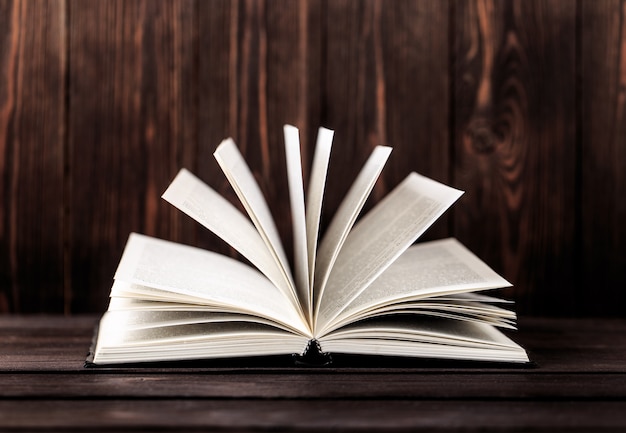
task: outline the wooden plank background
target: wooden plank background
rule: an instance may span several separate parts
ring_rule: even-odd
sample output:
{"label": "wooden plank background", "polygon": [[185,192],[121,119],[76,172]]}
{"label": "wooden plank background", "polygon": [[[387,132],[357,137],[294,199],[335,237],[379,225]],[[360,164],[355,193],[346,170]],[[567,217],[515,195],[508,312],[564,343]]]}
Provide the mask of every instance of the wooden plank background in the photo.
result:
{"label": "wooden plank background", "polygon": [[300,127],[307,173],[318,126],[336,130],[324,224],[375,144],[394,146],[394,151],[368,207],[413,170],[467,191],[463,199],[425,235],[429,239],[455,235],[515,285],[503,293],[517,302],[517,311],[529,315],[624,316],[626,305],[626,0],[302,0],[161,0],[0,0],[0,312],[44,312],[69,314],[104,311],[114,270],[129,232],[136,231],[233,254],[226,246],[158,198],[180,167],[186,166],[229,198],[235,199],[211,156],[220,139],[231,136],[237,141],[269,201],[286,244],[290,243],[282,135],[284,122]]}

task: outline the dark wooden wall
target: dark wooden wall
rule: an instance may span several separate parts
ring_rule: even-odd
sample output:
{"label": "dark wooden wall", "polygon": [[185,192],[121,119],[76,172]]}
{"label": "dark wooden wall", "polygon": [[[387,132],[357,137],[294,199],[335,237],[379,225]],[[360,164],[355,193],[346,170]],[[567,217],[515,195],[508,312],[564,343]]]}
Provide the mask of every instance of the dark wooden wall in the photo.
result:
{"label": "dark wooden wall", "polygon": [[[325,222],[374,144],[393,145],[394,153],[372,197],[375,201],[413,169],[467,191],[464,197],[425,237],[433,239],[453,234],[516,285],[506,292],[522,314],[624,316],[626,307],[626,0],[310,0],[306,1],[148,0],[0,0],[0,312],[91,312],[105,309],[112,276],[129,232],[136,231],[228,252],[227,247],[158,198],[180,167],[186,166],[229,197],[233,197],[211,155],[219,140],[230,135],[238,142],[268,197],[278,222],[288,218],[283,162],[282,125],[291,122],[300,128],[308,167],[317,128],[322,125],[336,130]],[[279,225],[288,242],[287,225]]]}

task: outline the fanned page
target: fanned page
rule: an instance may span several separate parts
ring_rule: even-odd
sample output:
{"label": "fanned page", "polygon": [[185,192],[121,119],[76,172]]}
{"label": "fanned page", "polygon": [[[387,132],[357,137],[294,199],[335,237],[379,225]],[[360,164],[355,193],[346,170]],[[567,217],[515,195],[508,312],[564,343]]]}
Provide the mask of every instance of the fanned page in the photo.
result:
{"label": "fanned page", "polygon": [[320,300],[324,291],[331,269],[347,237],[387,161],[392,149],[385,146],[377,146],[373,151],[342,201],[329,226],[318,249],[315,267],[314,288],[315,308],[316,314],[320,307]]}
{"label": "fanned page", "polygon": [[323,335],[332,325],[337,316],[439,217],[461,196],[463,192],[412,172],[408,177],[362,218],[349,234],[332,268],[320,302],[315,331],[315,335]]}
{"label": "fanned page", "polygon": [[294,280],[290,269],[288,260],[283,249],[280,237],[266,201],[253,175],[232,139],[226,139],[217,148],[214,155],[225,175],[264,241],[277,262],[285,278],[289,283],[291,294],[295,300],[299,302]]}
{"label": "fanned page", "polygon": [[[469,301],[499,301],[485,296],[446,298],[446,296],[476,291],[507,287],[511,284],[499,275],[455,239],[451,238],[417,244],[410,247],[364,290],[349,303],[333,323],[333,329],[346,325],[354,321],[388,312],[391,306],[395,312],[401,312],[403,308],[432,313],[444,306],[459,313],[457,317],[462,317],[465,311],[467,316],[475,312],[475,306]],[[485,304],[481,314],[487,318],[493,317],[514,318],[514,313],[495,307],[489,307]],[[454,303],[453,308],[448,305]]]}
{"label": "fanned page", "polygon": [[292,300],[292,304],[297,308],[297,301],[294,297],[288,280],[264,241],[248,218],[223,197],[188,171],[186,169],[182,169],[164,193],[162,197],[171,204],[204,226],[238,251],[272,281],[276,286],[282,290],[286,297]]}
{"label": "fanned page", "polygon": [[294,256],[294,271],[295,281],[298,297],[308,320],[311,321],[312,313],[312,306],[310,300],[308,254],[306,235],[307,236],[303,182],[299,135],[298,129],[289,125],[284,125],[285,150],[292,221]]}
{"label": "fanned page", "polygon": [[309,335],[308,326],[281,291],[259,272],[246,264],[216,253],[192,247],[133,233],[130,237],[115,275],[116,280],[162,291],[171,294],[170,301],[174,301],[182,294],[182,302],[189,302],[190,298],[205,305],[219,307],[249,315],[263,317],[280,323],[303,335]]}
{"label": "fanned page", "polygon": [[450,359],[468,359],[489,361],[525,363],[529,361],[527,354],[522,348],[494,327],[488,324],[439,318],[390,316],[384,319],[360,322],[340,329],[318,340],[322,350],[333,353],[344,353],[397,356],[405,356]]}
{"label": "fanned page", "polygon": [[306,201],[306,217],[307,243],[309,274],[309,299],[310,305],[314,305],[313,291],[314,289],[314,279],[317,257],[317,249],[323,199],[331,151],[334,131],[324,128],[319,128],[315,150],[307,192]]}
{"label": "fanned page", "polygon": [[99,337],[94,352],[92,361],[96,364],[113,364],[158,361],[169,361],[234,357],[302,353],[308,345],[309,338],[282,330],[261,319],[255,321],[243,320],[245,316],[205,313],[194,316],[179,312],[174,313],[153,311],[107,311],[101,320]]}

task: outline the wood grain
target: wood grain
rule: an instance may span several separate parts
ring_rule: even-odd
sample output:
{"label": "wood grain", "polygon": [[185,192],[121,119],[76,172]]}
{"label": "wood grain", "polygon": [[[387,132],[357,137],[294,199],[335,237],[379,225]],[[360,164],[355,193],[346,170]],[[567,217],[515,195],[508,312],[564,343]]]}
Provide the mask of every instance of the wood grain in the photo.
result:
{"label": "wood grain", "polygon": [[523,400],[564,398],[573,401],[587,401],[591,399],[626,399],[626,376],[611,374],[560,374],[561,385],[557,387],[543,375],[535,374],[523,375],[512,373],[483,374],[484,382],[477,380],[478,375],[470,373],[434,374],[407,374],[403,372],[367,373],[351,372],[347,375],[335,370],[331,372],[284,372],[253,374],[228,373],[224,374],[216,372],[205,374],[204,380],[196,373],[165,374],[140,371],[131,373],[77,374],[70,383],[65,375],[50,373],[29,373],[8,375],[2,379],[2,398],[30,399],[35,397],[48,399],[111,398],[137,399],[144,398],[189,398],[294,399],[360,399],[366,400],[377,399],[488,399],[493,397],[493,389],[497,387],[499,399],[510,399]]}
{"label": "wood grain", "polygon": [[196,153],[195,147],[194,62],[195,50],[193,18],[194,0],[173,0],[164,2],[138,1],[107,1],[92,3],[77,1],[71,3],[69,80],[70,88],[68,141],[70,155],[69,180],[70,186],[70,227],[72,302],[73,310],[103,310],[112,280],[112,276],[129,233],[135,231],[167,238],[180,238],[177,221],[181,216],[162,201],[160,196],[180,167],[193,161]]}
{"label": "wood grain", "polygon": [[[0,424],[9,431],[30,430],[49,431],[89,429],[99,431],[140,430],[145,431],[196,431],[200,430],[248,432],[263,430],[317,431],[372,431],[453,432],[461,430],[468,432],[481,432],[486,430],[496,432],[532,431],[537,432],[620,432],[626,427],[623,415],[626,405],[623,401],[547,401],[522,402],[503,400],[486,403],[481,401],[394,400],[376,401],[344,400],[314,400],[310,401],[274,400],[233,401],[225,400],[143,400],[137,401],[117,400],[86,400],[70,401],[41,399],[34,401],[0,401],[0,413],[6,414]],[[32,416],[41,412],[44,416]]]}
{"label": "wood grain", "polygon": [[5,0],[0,2],[0,242],[0,312],[15,311],[43,311],[58,312],[69,311],[65,298],[63,269],[64,263],[64,204],[64,150],[66,117],[65,102],[66,70],[65,1],[18,1]]}
{"label": "wood grain", "polygon": [[622,316],[626,299],[622,288],[626,282],[625,173],[626,155],[624,77],[626,7],[624,0],[461,0],[300,0],[168,0],[160,1],[0,0],[0,312],[87,312],[104,311],[114,271],[129,233],[136,231],[236,255],[228,246],[159,198],[179,168],[186,166],[234,202],[238,201],[211,155],[221,140],[231,135],[239,144],[269,202],[288,252],[291,242],[282,132],[283,123],[293,123],[301,130],[305,179],[318,126],[333,128],[336,132],[322,225],[327,223],[373,146],[387,143],[395,150],[365,209],[369,208],[411,171],[417,171],[467,191],[461,201],[424,236],[429,239],[455,235],[515,285],[504,294],[516,301],[516,310],[526,314]]}
{"label": "wood grain", "polygon": [[[450,98],[450,32],[449,11],[451,1],[404,1],[396,3],[394,8],[387,8],[385,2],[375,3],[381,16],[373,31],[375,53],[380,51],[376,58],[377,82],[371,86],[377,89],[379,105],[376,125],[379,131],[379,142],[394,147],[387,167],[383,173],[383,182],[379,182],[378,198],[403,180],[410,172],[414,171],[451,185],[451,156],[449,121],[451,113]],[[437,239],[451,235],[449,224],[451,213],[447,213],[427,231],[423,239]]]}
{"label": "wood grain", "polygon": [[460,239],[516,286],[508,292],[518,303],[518,310],[543,314],[549,311],[574,312],[575,282],[580,276],[575,266],[576,184],[576,63],[576,9],[561,1],[500,2],[487,0],[459,2],[456,9],[455,80],[455,184],[467,192],[455,209],[455,232]]}
{"label": "wood grain", "polygon": [[[329,191],[323,220],[329,221],[339,202],[373,147],[380,144],[392,146],[394,150],[365,210],[371,206],[412,171],[418,171],[448,182],[448,137],[447,133],[449,76],[448,59],[448,2],[408,1],[394,2],[394,7],[388,7],[385,2],[375,1],[337,1],[328,3],[325,25],[325,66],[322,81],[323,103],[322,124],[335,130],[335,142],[329,175]],[[449,233],[444,220],[429,233],[441,236]]]}
{"label": "wood grain", "polygon": [[[383,12],[378,1],[347,1],[328,2],[325,20],[326,38],[324,75],[321,90],[324,96],[322,124],[335,131],[333,153],[329,172],[328,193],[326,197],[323,219],[328,222],[368,155],[376,145],[385,144],[386,126],[386,108],[383,50],[383,36],[381,32]],[[381,195],[385,185],[381,181],[373,193],[374,197]],[[371,207],[371,201],[365,208]]]}
{"label": "wood grain", "polygon": [[[625,171],[626,153],[626,1],[603,1],[599,2],[583,2],[581,14],[582,24],[581,49],[581,85],[582,91],[580,125],[582,136],[580,160],[581,164],[580,183],[581,187],[582,239],[581,255],[585,274],[578,295],[583,299],[591,313],[597,315],[611,314],[623,316],[626,311],[626,294],[622,288],[626,286],[626,204],[626,175]],[[602,302],[596,301],[598,294],[604,298]]]}
{"label": "wood grain", "polygon": [[[86,401],[39,400],[35,401],[0,401],[0,412],[7,414],[1,423],[8,431],[21,429],[43,431],[50,431],[87,429],[101,431],[112,431],[141,429],[145,431],[186,431],[209,430],[248,432],[264,430],[317,431],[374,431],[453,432],[461,429],[468,432],[492,431],[497,432],[530,431],[543,432],[569,432],[580,431],[613,432],[622,430],[625,426],[623,415],[626,404],[620,401],[578,402],[549,401],[521,402],[510,401],[476,402],[404,401],[400,400],[376,401],[335,400],[291,401],[272,400],[268,401],[159,400],[149,401],[104,400]],[[45,413],[45,417],[33,416],[32,413]]]}

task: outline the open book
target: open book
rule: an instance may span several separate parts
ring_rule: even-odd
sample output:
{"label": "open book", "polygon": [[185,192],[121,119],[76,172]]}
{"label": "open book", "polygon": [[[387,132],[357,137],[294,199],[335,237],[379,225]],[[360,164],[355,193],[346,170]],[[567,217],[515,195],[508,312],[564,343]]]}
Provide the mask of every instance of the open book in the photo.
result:
{"label": "open book", "polygon": [[298,129],[287,124],[284,128],[289,195],[293,233],[293,260],[289,262],[268,206],[250,170],[232,139],[223,140],[214,155],[248,216],[187,170],[181,170],[162,197],[221,238],[248,260],[249,264],[209,251],[137,234],[130,236],[115,275],[109,308],[102,318],[89,361],[98,364],[109,364],[288,354],[303,354],[312,350],[322,353],[379,355],[515,362],[528,362],[526,352],[496,328],[515,328],[515,314],[506,308],[507,302],[475,291],[506,287],[510,284],[454,239],[413,244],[463,193],[413,172],[364,216],[356,221],[392,149],[378,145],[362,168],[333,217],[322,238],[319,233],[322,204],[334,132],[320,127],[305,201]]}

